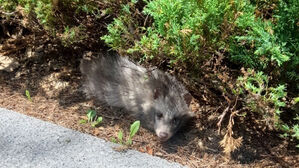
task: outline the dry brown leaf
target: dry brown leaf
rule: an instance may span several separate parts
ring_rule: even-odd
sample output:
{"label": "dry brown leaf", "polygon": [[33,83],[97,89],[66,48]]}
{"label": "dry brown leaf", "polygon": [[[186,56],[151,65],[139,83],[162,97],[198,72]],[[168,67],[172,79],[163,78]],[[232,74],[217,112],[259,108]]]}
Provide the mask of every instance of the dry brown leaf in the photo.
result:
{"label": "dry brown leaf", "polygon": [[192,31],[191,29],[183,29],[179,31],[184,35],[187,35],[193,32]]}
{"label": "dry brown leaf", "polygon": [[98,135],[99,135],[101,131],[99,129],[95,129],[93,133],[93,134]]}
{"label": "dry brown leaf", "polygon": [[146,147],[147,153],[151,155],[153,155],[153,149],[151,147],[147,146]]}

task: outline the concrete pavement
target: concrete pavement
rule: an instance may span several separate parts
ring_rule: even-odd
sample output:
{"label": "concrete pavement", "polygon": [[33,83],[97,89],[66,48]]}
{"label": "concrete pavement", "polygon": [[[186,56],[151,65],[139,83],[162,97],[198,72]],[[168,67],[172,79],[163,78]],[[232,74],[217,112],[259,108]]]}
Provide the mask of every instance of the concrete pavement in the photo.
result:
{"label": "concrete pavement", "polygon": [[50,123],[43,121],[15,112],[0,108],[0,168],[13,168],[17,167],[24,168],[84,168],[142,168],[156,168],[160,167],[167,168],[181,168],[182,166],[176,163],[171,163],[163,159],[146,154],[131,150],[124,152],[118,152],[113,150],[111,147],[116,145],[98,138],[69,129]]}

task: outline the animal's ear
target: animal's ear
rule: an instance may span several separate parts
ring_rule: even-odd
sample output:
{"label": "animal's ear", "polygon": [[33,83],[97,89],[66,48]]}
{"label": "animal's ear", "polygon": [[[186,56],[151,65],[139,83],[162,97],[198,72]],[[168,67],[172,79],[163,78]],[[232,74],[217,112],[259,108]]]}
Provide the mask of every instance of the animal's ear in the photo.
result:
{"label": "animal's ear", "polygon": [[185,101],[188,107],[190,105],[192,98],[192,97],[190,93],[187,93],[183,96]]}
{"label": "animal's ear", "polygon": [[156,99],[160,96],[161,92],[160,94],[160,89],[154,89],[154,94],[153,95],[154,99]]}
{"label": "animal's ear", "polygon": [[182,127],[186,129],[187,129],[191,128],[195,126],[195,120],[196,118],[194,113],[190,111],[190,112],[185,113],[182,117]]}

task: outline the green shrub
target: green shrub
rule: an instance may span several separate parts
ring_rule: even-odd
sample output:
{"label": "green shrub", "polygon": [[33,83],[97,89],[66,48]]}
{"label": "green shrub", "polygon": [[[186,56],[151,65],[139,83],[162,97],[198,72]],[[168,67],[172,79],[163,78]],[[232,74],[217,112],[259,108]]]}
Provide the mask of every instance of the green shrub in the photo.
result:
{"label": "green shrub", "polygon": [[131,34],[128,29],[128,26],[126,25],[130,25],[132,22],[128,18],[124,16],[120,16],[120,17],[114,19],[113,23],[109,24],[107,28],[109,32],[109,35],[106,35],[101,38],[103,40],[111,47],[115,50],[122,51],[129,47],[126,46],[132,37]]}
{"label": "green shrub", "polygon": [[131,11],[137,10],[135,4],[136,6],[137,1],[133,0],[132,1],[127,3],[128,4],[120,4],[120,13],[118,17],[114,18],[113,22],[108,25],[107,29],[109,33],[106,35],[101,37],[101,39],[113,49],[121,53],[126,53],[128,49],[134,45],[136,38],[139,34],[139,29],[144,29],[144,27],[142,27],[138,26],[138,23],[137,18],[133,17]]}
{"label": "green shrub", "polygon": [[1,9],[7,12],[10,12],[15,10],[18,0],[0,0],[0,6],[1,4],[0,9]]}
{"label": "green shrub", "polygon": [[275,13],[276,22],[275,25],[274,31],[277,35],[278,40],[285,45],[285,50],[290,53],[290,60],[284,64],[284,66],[282,70],[287,82],[288,82],[294,86],[294,87],[293,91],[298,92],[299,90],[299,34],[299,0],[290,0],[286,1],[279,1],[279,5]]}
{"label": "green shrub", "polygon": [[[206,0],[208,1],[186,0],[156,0],[152,1],[146,1],[146,5],[143,11],[144,14],[153,17],[153,22],[152,26],[144,27],[139,27],[137,28],[146,31],[138,36],[140,37],[129,41],[133,42],[132,46],[126,47],[128,53],[138,52],[147,58],[152,58],[156,56],[163,56],[170,59],[173,62],[182,61],[180,62],[188,61],[196,64],[208,57],[208,53],[202,51],[216,49],[222,46],[223,44],[219,35],[221,32],[221,24],[226,20],[230,20],[231,5],[228,0],[224,1]],[[119,38],[122,37],[129,37],[128,25],[131,25],[128,22],[130,16],[126,15],[122,15],[114,20],[114,22],[108,26],[109,34],[103,37],[103,38],[108,45],[115,49],[124,48],[123,44],[128,45],[128,38]]]}
{"label": "green shrub", "polygon": [[[236,25],[236,33],[230,38],[230,59],[234,62],[242,66],[256,69],[266,71],[270,69],[273,71],[273,68],[281,72],[281,79],[296,86],[295,91],[299,91],[299,72],[298,68],[299,64],[299,52],[298,48],[299,44],[299,31],[298,27],[299,19],[299,0],[292,0],[288,1],[258,2],[258,8],[266,8],[265,4],[274,11],[272,16],[267,17],[273,17],[267,20],[256,16],[256,10],[258,9],[247,1],[243,4],[239,10],[243,11],[241,15],[237,19],[235,23]],[[274,10],[274,6],[277,6]]]}
{"label": "green shrub", "polygon": [[[264,121],[269,128],[279,130],[283,132],[282,137],[294,139],[299,140],[299,126],[296,122],[298,123],[299,119],[299,111],[295,112],[295,118],[287,120],[288,123],[282,121],[281,117],[281,113],[282,113],[281,109],[286,106],[286,98],[287,94],[285,85],[279,85],[276,87],[269,87],[269,81],[268,76],[261,72],[256,72],[251,69],[246,70],[248,71],[243,71],[244,75],[238,78],[237,87],[234,94],[237,94],[244,99],[244,106],[251,112],[257,113],[261,117],[260,121]],[[296,146],[299,147],[299,145]]]}
{"label": "green shrub", "polygon": [[284,85],[280,85],[276,87],[270,87],[269,84],[268,76],[261,72],[256,72],[251,69],[246,70],[248,71],[244,71],[244,75],[238,78],[237,89],[241,89],[236,93],[242,93],[244,97],[245,106],[249,107],[249,110],[259,113],[265,121],[269,121],[268,124],[269,126],[274,127],[280,124],[280,119],[281,107],[285,107],[285,98],[287,93],[285,91],[286,89]]}
{"label": "green shrub", "polygon": [[[129,13],[134,9],[134,3],[129,3],[123,6],[123,13],[108,25],[108,34],[101,38],[110,46],[115,50],[132,54],[137,52],[145,58],[163,57],[170,60],[170,62],[185,62],[195,67],[217,50],[225,50],[229,59],[239,65],[246,67],[264,71],[274,68],[286,72],[292,81],[298,80],[298,48],[298,22],[298,14],[296,13],[298,6],[298,0],[289,3],[274,1],[269,2],[259,1],[254,3],[249,1],[209,0],[205,1],[187,0],[154,0],[152,1],[145,1],[146,5],[143,10],[144,14],[150,16],[153,20],[152,25],[146,27],[137,25],[136,18]],[[276,12],[271,15],[272,18],[267,20],[256,15],[257,9],[265,10],[274,6],[278,6]],[[288,22],[291,22],[292,26],[287,28]],[[289,31],[284,35],[285,30]]]}
{"label": "green shrub", "polygon": [[[283,138],[290,138],[291,140],[295,140],[299,141],[299,124],[295,124],[291,126],[290,126],[287,124],[283,124],[282,126],[281,124],[281,129],[284,133],[280,136]],[[299,118],[298,115],[296,119],[298,122]],[[299,148],[299,144],[297,144],[296,147]]]}
{"label": "green shrub", "polygon": [[285,50],[285,44],[279,41],[275,35],[273,31],[273,25],[270,21],[264,20],[255,16],[255,7],[247,1],[243,1],[245,2],[239,9],[244,12],[235,21],[237,33],[232,37],[230,47],[230,53],[232,61],[236,62],[246,67],[255,68],[261,70],[265,69],[272,63],[280,66],[291,58],[291,54]]}
{"label": "green shrub", "polygon": [[[194,0],[154,0],[147,1],[143,10],[144,15],[151,18],[152,24],[145,24],[141,26],[136,22],[136,18],[131,14],[135,7],[135,3],[130,2],[124,6],[122,14],[116,18],[112,23],[108,25],[108,34],[101,38],[115,50],[132,54],[139,53],[141,56],[140,60],[156,58],[170,61],[170,63],[178,63],[172,68],[182,67],[189,70],[200,71],[199,66],[204,60],[217,52],[219,52],[227,58],[228,63],[233,62],[239,67],[252,68],[244,76],[239,78],[237,87],[234,92],[245,98],[240,99],[248,110],[257,114],[265,120],[268,126],[280,130],[283,123],[280,117],[286,102],[287,91],[293,89],[296,93],[299,89],[298,61],[299,31],[298,27],[299,23],[299,0],[281,1],[274,0],[270,1],[258,0],[254,1],[244,0],[227,1],[213,0],[200,1]],[[245,93],[237,93],[237,91],[242,91]],[[293,87],[293,85],[297,85],[297,89]]]}
{"label": "green shrub", "polygon": [[93,1],[73,0],[15,0],[11,1],[5,0],[0,0],[0,3],[4,11],[14,11],[17,6],[19,6],[23,8],[29,19],[36,19],[48,33],[50,35],[54,37],[58,37],[64,45],[69,45],[78,42],[83,39],[87,37],[84,30],[85,25],[83,25],[77,20],[81,15],[85,16],[88,14],[92,15],[96,17],[101,13]]}

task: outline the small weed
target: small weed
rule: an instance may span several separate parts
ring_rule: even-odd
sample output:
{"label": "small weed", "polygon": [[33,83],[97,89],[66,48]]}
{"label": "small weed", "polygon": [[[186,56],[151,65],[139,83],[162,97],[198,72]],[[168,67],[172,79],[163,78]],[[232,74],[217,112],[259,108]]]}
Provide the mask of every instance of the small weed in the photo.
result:
{"label": "small weed", "polygon": [[92,110],[88,110],[87,114],[88,122],[92,122],[96,116],[96,111]]}
{"label": "small weed", "polygon": [[67,26],[64,29],[63,35],[62,33],[61,37],[62,43],[64,46],[69,46],[75,43],[77,43],[83,40],[87,37],[86,34],[83,33],[86,32],[86,31],[83,25],[80,25],[78,26],[71,27]]}
{"label": "small weed", "polygon": [[78,122],[81,124],[84,124],[88,122],[86,121],[88,120],[82,119]]}
{"label": "small weed", "polygon": [[92,122],[91,125],[93,127],[95,127],[101,123],[103,119],[102,117],[98,117],[96,121]]}
{"label": "small weed", "polygon": [[28,100],[32,102],[32,101],[29,90],[27,90],[26,89],[25,94]]}
{"label": "small weed", "polygon": [[128,137],[126,142],[124,144],[124,135],[122,130],[121,129],[118,133],[117,139],[113,138],[111,138],[111,140],[113,143],[117,143],[123,145],[128,146],[132,145],[132,139],[134,136],[138,131],[140,127],[140,121],[135,121],[130,127],[130,132],[129,137]]}
{"label": "small weed", "polygon": [[137,133],[140,127],[140,121],[136,121],[131,125],[130,129],[130,133],[129,138],[127,142],[127,144],[131,145],[132,144],[132,140],[133,136]]}
{"label": "small weed", "polygon": [[94,127],[98,126],[102,121],[104,119],[101,117],[97,117],[96,112],[95,110],[88,110],[87,113],[87,120],[83,119],[82,118],[79,122],[80,124],[84,124],[88,122],[89,123],[91,123],[91,126]]}
{"label": "small weed", "polygon": [[118,133],[117,139],[118,137],[118,142],[121,144],[123,144],[123,131],[121,129]]}
{"label": "small weed", "polygon": [[111,139],[111,142],[116,143],[117,143],[117,141],[113,136]]}

